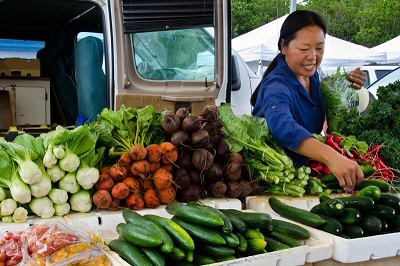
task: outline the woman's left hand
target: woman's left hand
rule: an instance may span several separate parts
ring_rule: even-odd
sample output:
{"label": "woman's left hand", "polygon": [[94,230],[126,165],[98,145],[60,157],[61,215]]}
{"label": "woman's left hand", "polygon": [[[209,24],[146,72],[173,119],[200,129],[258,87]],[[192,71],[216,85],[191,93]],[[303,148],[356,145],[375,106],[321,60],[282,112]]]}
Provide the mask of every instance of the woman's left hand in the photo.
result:
{"label": "woman's left hand", "polygon": [[362,88],[364,84],[366,79],[364,73],[359,67],[354,70],[350,72],[349,77],[350,80],[352,84],[350,85],[354,88],[358,90]]}

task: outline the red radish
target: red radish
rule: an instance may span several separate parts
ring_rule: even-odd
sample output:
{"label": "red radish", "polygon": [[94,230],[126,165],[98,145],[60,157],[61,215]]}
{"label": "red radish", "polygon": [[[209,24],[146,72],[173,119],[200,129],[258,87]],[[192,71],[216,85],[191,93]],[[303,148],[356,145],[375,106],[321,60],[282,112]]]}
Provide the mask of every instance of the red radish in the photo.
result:
{"label": "red radish", "polygon": [[324,166],[322,172],[324,175],[329,174],[331,173],[330,169],[326,166]]}
{"label": "red radish", "polygon": [[338,136],[334,136],[332,139],[335,143],[340,144],[340,143],[342,140],[342,138]]}

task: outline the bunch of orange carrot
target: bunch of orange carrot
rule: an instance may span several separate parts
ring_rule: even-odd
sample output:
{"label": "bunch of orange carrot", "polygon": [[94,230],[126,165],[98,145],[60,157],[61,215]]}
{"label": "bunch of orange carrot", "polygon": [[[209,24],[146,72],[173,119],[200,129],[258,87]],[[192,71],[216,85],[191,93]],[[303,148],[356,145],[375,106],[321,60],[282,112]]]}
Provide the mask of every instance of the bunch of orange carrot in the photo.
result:
{"label": "bunch of orange carrot", "polygon": [[176,187],[174,183],[172,172],[174,164],[178,157],[178,151],[175,145],[170,142],[166,141],[159,144],[151,144],[145,147],[139,144],[132,146],[129,152],[122,153],[117,162],[112,165],[102,167],[100,176],[98,181],[95,185],[96,190],[93,196],[93,202],[98,209],[117,210],[122,207],[137,210],[144,208],[155,208],[162,204],[168,204],[174,202],[176,198]]}

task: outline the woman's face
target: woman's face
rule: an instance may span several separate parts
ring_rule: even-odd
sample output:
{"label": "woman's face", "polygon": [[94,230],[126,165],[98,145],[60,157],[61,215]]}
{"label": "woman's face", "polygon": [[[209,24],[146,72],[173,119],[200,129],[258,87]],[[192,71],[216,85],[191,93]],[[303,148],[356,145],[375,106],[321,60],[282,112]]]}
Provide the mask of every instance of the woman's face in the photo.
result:
{"label": "woman's face", "polygon": [[299,79],[311,77],[315,72],[318,68],[322,60],[324,52],[325,41],[324,32],[320,27],[316,26],[308,26],[303,28],[296,33],[296,37],[286,46],[284,44],[282,39],[281,44],[281,50],[285,57],[286,62],[291,70]]}

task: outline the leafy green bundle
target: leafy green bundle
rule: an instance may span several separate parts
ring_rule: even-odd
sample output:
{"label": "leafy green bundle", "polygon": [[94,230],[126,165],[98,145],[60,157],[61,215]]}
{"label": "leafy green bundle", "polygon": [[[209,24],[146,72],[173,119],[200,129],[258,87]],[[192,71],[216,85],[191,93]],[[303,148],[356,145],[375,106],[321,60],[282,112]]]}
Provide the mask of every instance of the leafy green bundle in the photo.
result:
{"label": "leafy green bundle", "polygon": [[368,113],[366,116],[362,116],[355,110],[351,110],[347,113],[343,115],[341,124],[340,133],[344,135],[355,135],[358,139],[366,142],[370,144],[382,144],[381,150],[381,154],[384,158],[386,163],[393,168],[400,169],[400,135],[397,133],[400,132],[400,81],[395,81],[394,83],[379,87],[377,91],[378,100],[373,100],[368,109]]}

